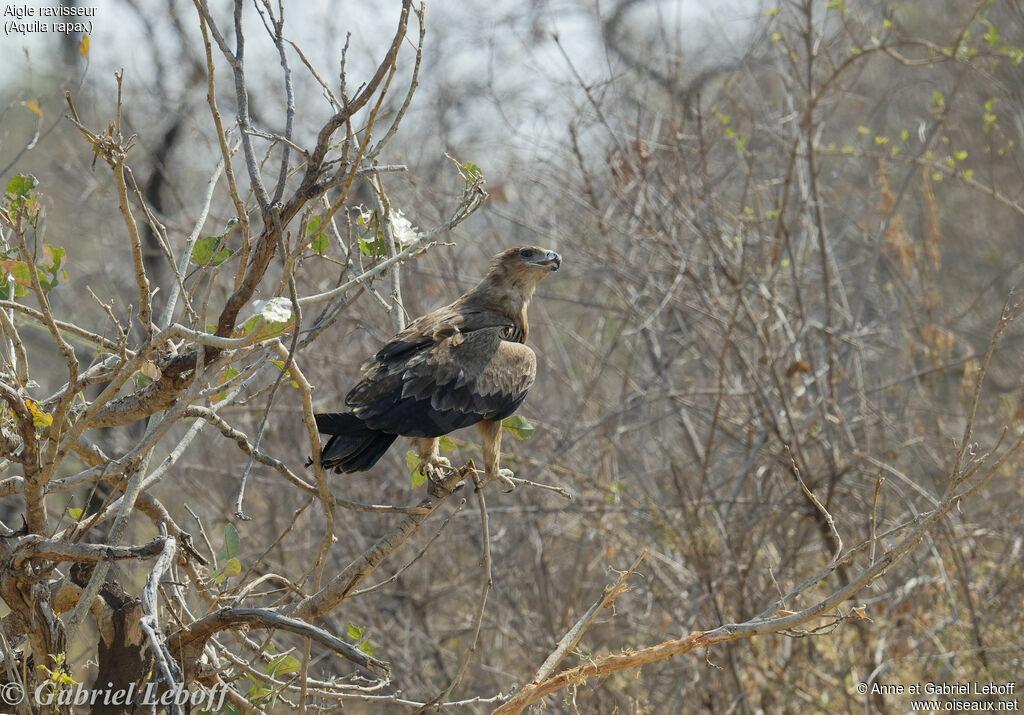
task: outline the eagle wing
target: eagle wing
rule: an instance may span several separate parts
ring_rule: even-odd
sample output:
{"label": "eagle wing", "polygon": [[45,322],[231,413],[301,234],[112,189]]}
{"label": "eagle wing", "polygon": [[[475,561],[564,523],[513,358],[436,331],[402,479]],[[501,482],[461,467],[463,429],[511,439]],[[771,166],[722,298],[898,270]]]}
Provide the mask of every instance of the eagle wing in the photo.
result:
{"label": "eagle wing", "polygon": [[[347,408],[369,428],[387,433],[417,437],[437,437],[484,420],[499,420],[512,414],[524,399],[535,378],[536,358],[532,350],[521,343],[508,340],[512,333],[512,325],[504,319],[501,324],[468,331],[453,323],[419,326],[417,331],[407,330],[397,336],[364,366],[364,379],[350,391],[345,401]],[[462,326],[473,325],[477,320],[464,320]]]}
{"label": "eagle wing", "polygon": [[372,357],[363,364],[362,368],[365,373],[378,365],[407,357],[409,353],[440,344],[444,340],[460,333],[467,334],[493,327],[501,327],[506,329],[504,338],[518,342],[523,342],[521,333],[513,321],[501,314],[490,310],[465,306],[457,302],[420,317],[397,334]]}

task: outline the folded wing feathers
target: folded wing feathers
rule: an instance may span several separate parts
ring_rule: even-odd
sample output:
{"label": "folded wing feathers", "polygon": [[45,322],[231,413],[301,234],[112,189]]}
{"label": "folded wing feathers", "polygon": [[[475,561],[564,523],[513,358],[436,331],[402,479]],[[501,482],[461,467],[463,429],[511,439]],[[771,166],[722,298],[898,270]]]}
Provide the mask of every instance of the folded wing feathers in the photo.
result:
{"label": "folded wing feathers", "polygon": [[[462,412],[481,420],[505,412],[513,403],[517,406],[533,382],[536,368],[534,353],[527,346],[502,339],[509,322],[505,319],[498,324],[467,332],[454,326],[447,330],[435,325],[430,332],[435,335],[448,335],[435,344],[425,340],[413,349],[416,341],[408,328],[380,351],[372,362],[364,367],[364,379],[346,396],[346,404],[356,416],[383,430],[388,422],[405,422],[411,418],[412,403],[429,404],[431,412],[442,413]],[[473,324],[494,316],[477,313],[467,322]]]}

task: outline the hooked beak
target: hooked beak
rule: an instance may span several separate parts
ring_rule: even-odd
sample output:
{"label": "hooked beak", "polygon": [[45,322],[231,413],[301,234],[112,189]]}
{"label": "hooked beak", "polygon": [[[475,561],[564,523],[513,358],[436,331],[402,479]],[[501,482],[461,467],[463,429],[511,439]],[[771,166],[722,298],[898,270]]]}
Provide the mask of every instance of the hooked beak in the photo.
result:
{"label": "hooked beak", "polygon": [[561,262],[561,255],[554,251],[547,251],[542,259],[535,261],[537,265],[548,267],[550,271],[556,271],[559,269]]}

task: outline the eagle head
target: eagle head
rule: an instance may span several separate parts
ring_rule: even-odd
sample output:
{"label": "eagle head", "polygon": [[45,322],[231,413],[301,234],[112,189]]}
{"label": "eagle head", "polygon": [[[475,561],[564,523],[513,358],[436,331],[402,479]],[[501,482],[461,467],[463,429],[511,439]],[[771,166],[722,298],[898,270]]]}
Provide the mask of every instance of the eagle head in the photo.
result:
{"label": "eagle head", "polygon": [[483,304],[518,321],[524,340],[527,331],[525,312],[537,284],[550,272],[558,270],[561,264],[561,256],[557,252],[536,246],[517,246],[506,250],[493,257],[489,272],[473,290],[466,294],[460,301]]}
{"label": "eagle head", "polygon": [[557,252],[537,246],[517,246],[506,250],[496,256],[494,260],[495,267],[499,267],[511,276],[533,282],[538,281],[549,272],[558,270],[561,264],[561,256]]}

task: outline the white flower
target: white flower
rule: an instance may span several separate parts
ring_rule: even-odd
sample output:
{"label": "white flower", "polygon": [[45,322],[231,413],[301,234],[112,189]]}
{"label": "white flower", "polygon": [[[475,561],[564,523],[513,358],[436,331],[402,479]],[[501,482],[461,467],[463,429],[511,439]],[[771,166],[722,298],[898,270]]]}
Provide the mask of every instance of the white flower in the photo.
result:
{"label": "white flower", "polygon": [[289,321],[292,316],[292,303],[288,298],[282,297],[274,297],[268,300],[257,300],[253,302],[254,314],[261,316],[269,323],[284,323]]}
{"label": "white flower", "polygon": [[390,214],[390,220],[393,237],[403,248],[407,246],[416,240],[418,234],[416,229],[400,210],[391,209]]}

